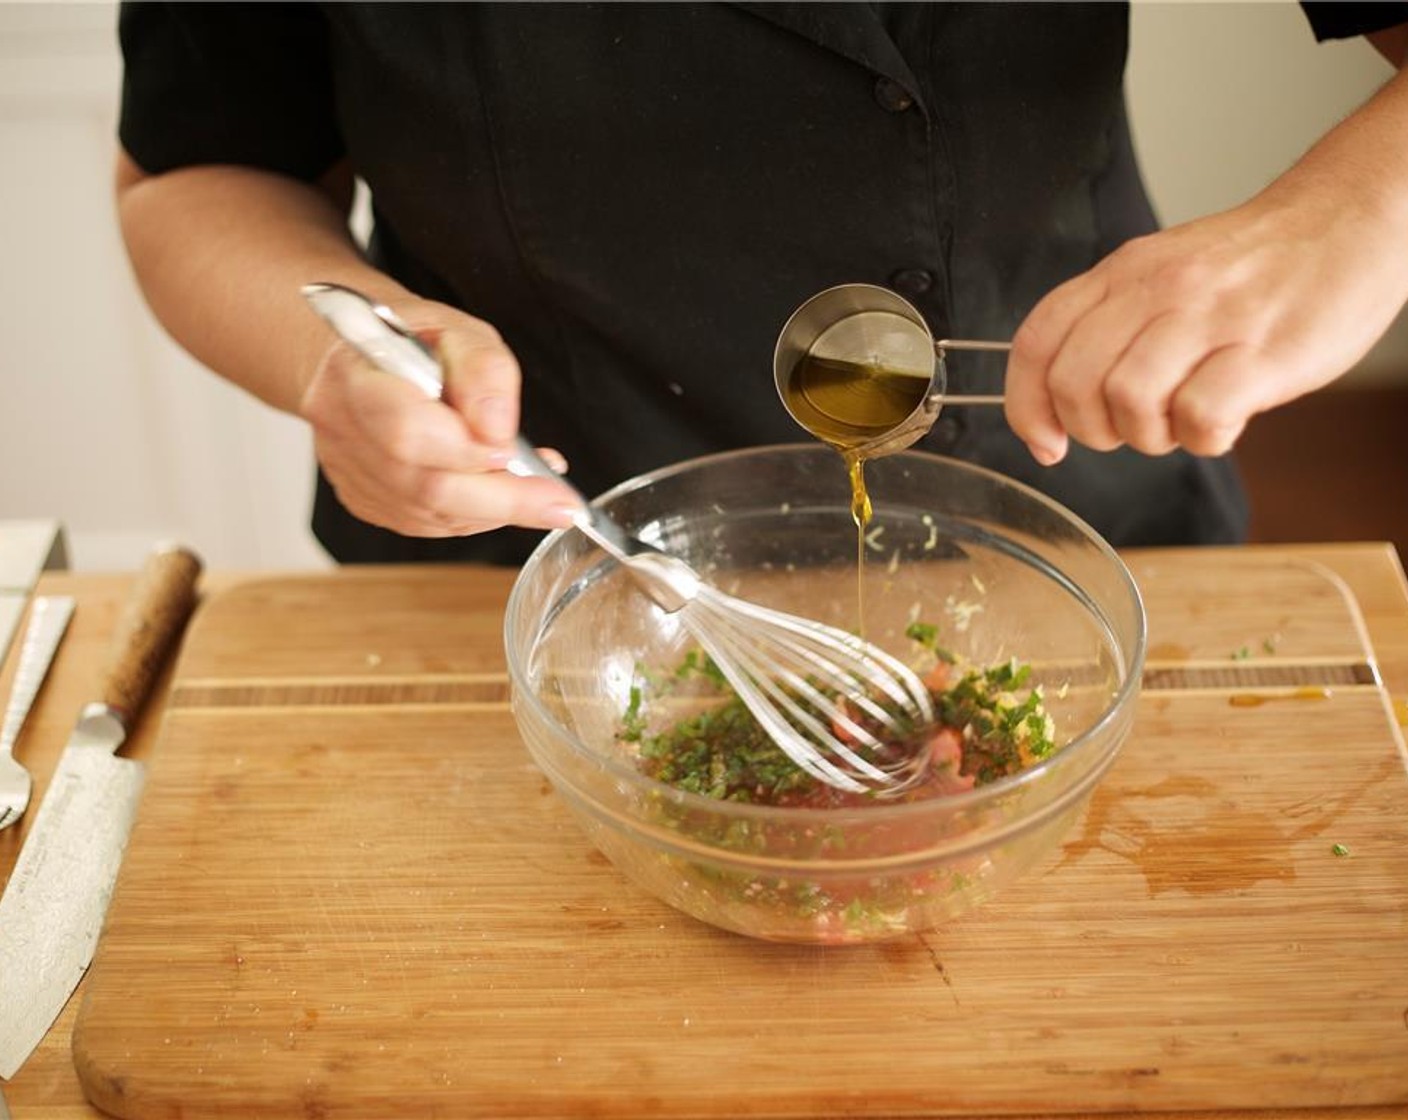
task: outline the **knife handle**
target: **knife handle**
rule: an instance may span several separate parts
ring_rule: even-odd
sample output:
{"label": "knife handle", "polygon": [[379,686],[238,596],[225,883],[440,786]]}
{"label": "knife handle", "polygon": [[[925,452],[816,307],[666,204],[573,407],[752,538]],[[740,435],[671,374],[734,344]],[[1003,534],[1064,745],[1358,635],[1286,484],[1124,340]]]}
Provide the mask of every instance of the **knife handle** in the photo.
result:
{"label": "knife handle", "polygon": [[139,711],[161,670],[167,654],[183,628],[195,604],[195,586],[203,562],[185,546],[167,545],[158,547],[147,560],[124,607],[110,647],[100,690],[101,702],[114,710],[126,728]]}

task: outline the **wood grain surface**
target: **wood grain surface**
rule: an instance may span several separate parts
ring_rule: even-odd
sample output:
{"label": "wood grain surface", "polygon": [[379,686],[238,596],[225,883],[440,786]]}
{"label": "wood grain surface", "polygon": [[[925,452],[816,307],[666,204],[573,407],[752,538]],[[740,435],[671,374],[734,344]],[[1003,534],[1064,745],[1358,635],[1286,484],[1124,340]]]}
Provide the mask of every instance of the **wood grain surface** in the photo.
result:
{"label": "wood grain surface", "polygon": [[[5,1090],[16,1117],[90,1118],[69,1055],[70,1030],[84,1088],[117,1115],[851,1115],[1206,1110],[1199,1115],[1376,1119],[1402,1116],[1408,1065],[1405,773],[1391,713],[1408,722],[1408,593],[1392,550],[1368,545],[1131,554],[1151,610],[1151,666],[1135,735],[1085,817],[1047,867],[977,914],[926,936],[871,949],[820,950],[767,945],[713,931],[652,902],[595,857],[525,757],[506,712],[498,630],[508,574],[469,570],[349,571],[313,578],[206,579],[230,590],[202,608],[187,641],[158,743],[152,722],[139,726],[130,751],[154,762],[151,785],[94,973],[44,1046]],[[49,576],[48,593],[81,592],[79,613],[27,744],[41,783],[49,733],[68,726],[114,618],[123,580]],[[1353,585],[1390,687],[1376,688],[1354,607],[1328,574],[1331,567]],[[1321,673],[1328,699],[1300,698],[1302,673]]]}

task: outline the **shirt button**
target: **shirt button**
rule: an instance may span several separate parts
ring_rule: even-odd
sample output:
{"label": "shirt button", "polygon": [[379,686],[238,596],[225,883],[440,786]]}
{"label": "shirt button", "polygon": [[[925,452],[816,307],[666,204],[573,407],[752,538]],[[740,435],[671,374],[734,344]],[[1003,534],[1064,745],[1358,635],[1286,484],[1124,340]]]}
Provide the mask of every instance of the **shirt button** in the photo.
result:
{"label": "shirt button", "polygon": [[935,285],[935,275],[926,269],[908,268],[896,271],[891,277],[891,284],[894,289],[905,295],[914,296],[920,296],[930,291]]}
{"label": "shirt button", "polygon": [[889,78],[883,77],[877,80],[874,89],[874,96],[879,105],[887,111],[894,113],[904,112],[913,106],[915,100],[908,91],[900,84]]}
{"label": "shirt button", "polygon": [[931,430],[931,436],[935,444],[941,447],[951,447],[956,444],[963,432],[964,426],[962,419],[949,413],[943,413],[936,421]]}

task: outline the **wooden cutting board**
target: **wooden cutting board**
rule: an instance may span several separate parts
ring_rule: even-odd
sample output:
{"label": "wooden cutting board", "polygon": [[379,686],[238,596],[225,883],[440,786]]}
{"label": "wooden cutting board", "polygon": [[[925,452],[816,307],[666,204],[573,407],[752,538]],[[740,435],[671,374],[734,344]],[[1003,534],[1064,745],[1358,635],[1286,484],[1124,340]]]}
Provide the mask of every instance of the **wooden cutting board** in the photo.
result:
{"label": "wooden cutting board", "polygon": [[136,830],[73,1037],[76,1065],[89,1098],[116,1116],[488,1117],[905,1115],[1186,1110],[1408,1103],[1408,756],[1351,597],[1324,568],[1274,557],[1228,565],[1222,552],[1139,553],[1131,562],[1150,609],[1150,661],[1134,734],[1061,851],[992,904],[942,929],[875,947],[832,949],[765,944],[714,930],[668,909],[628,883],[589,847],[520,744],[508,708],[499,632],[506,577],[471,569],[359,570],[240,584],[205,605],[187,639]]}

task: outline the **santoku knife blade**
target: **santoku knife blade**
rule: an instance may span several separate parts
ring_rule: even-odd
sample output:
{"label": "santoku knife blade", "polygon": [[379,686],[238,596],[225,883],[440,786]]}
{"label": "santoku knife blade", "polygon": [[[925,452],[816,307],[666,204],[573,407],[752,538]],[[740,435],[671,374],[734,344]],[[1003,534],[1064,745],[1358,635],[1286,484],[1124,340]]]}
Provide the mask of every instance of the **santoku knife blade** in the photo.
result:
{"label": "santoku knife blade", "polygon": [[83,710],[52,777],[0,903],[0,1077],[9,1079],[16,1073],[57,1018],[91,962],[135,814],[144,779],[143,764],[115,756],[193,608],[201,561],[185,547],[163,546],[151,555],[136,582],[114,635],[97,699]]}

